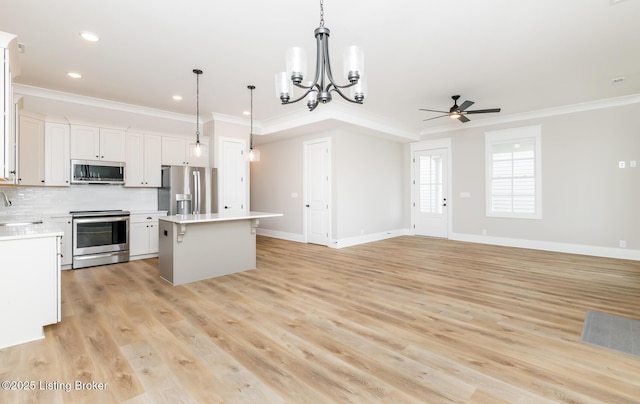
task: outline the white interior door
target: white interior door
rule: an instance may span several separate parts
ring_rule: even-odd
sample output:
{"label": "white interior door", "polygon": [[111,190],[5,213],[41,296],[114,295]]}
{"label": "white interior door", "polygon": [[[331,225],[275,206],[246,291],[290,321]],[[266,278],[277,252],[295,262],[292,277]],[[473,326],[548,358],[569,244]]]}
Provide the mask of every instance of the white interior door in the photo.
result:
{"label": "white interior door", "polygon": [[429,150],[422,150],[414,152],[414,195],[415,199],[414,208],[415,232],[418,235],[447,238],[448,234],[448,153],[448,149],[433,149]]}
{"label": "white interior door", "polygon": [[328,246],[330,241],[331,207],[331,166],[330,139],[321,139],[321,140],[305,142],[304,147],[305,169],[305,235],[308,243],[324,245]]}
{"label": "white interior door", "polygon": [[236,139],[220,139],[221,158],[218,172],[219,180],[219,195],[218,193],[219,206],[218,211],[222,213],[245,213],[248,207],[247,200],[247,162],[244,155],[245,145],[244,141]]}

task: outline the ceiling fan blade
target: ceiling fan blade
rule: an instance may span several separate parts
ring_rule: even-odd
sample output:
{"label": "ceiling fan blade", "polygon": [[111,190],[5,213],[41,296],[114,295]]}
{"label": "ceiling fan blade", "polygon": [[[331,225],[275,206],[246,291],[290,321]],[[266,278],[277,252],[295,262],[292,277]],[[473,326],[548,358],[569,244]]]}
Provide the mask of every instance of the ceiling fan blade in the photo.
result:
{"label": "ceiling fan blade", "polygon": [[428,109],[418,109],[421,111],[425,111],[434,112],[443,113],[447,114],[449,112],[447,111],[434,110]]}
{"label": "ceiling fan blade", "polygon": [[471,121],[465,116],[463,115],[459,115],[461,116],[457,119],[464,123]]}
{"label": "ceiling fan blade", "polygon": [[475,103],[472,101],[466,100],[460,105],[459,110],[460,112],[464,111],[472,105]]}
{"label": "ceiling fan blade", "polygon": [[448,114],[444,114],[446,115],[442,115],[426,119],[425,119],[422,121],[427,121],[443,117],[448,116]]}
{"label": "ceiling fan blade", "polygon": [[501,111],[501,109],[499,108],[495,108],[491,109],[475,110],[466,111],[466,114],[470,114],[487,113],[496,113]]}

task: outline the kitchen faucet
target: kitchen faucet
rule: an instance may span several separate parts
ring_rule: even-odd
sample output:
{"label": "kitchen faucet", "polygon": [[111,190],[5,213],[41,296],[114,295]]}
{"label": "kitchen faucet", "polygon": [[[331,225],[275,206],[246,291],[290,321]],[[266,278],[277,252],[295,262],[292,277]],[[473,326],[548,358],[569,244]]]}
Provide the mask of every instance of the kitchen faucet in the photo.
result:
{"label": "kitchen faucet", "polygon": [[0,194],[2,194],[4,205],[6,207],[8,207],[12,205],[12,202],[11,202],[3,191],[0,191]]}

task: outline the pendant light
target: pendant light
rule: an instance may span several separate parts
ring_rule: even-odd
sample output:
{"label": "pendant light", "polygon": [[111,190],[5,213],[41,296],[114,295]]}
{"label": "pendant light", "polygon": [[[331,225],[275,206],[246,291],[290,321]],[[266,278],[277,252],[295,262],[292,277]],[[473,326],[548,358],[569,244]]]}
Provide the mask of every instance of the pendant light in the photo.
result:
{"label": "pendant light", "polygon": [[250,113],[250,142],[249,149],[248,158],[250,162],[255,162],[260,161],[260,154],[259,150],[253,149],[253,91],[256,87],[254,85],[250,85],[246,88],[250,89],[251,94]]}
{"label": "pendant light", "polygon": [[199,76],[204,72],[199,69],[193,69],[193,73],[196,74],[197,89],[196,90],[196,136],[195,155],[200,157],[202,153],[201,146],[199,138],[200,137],[199,124]]}

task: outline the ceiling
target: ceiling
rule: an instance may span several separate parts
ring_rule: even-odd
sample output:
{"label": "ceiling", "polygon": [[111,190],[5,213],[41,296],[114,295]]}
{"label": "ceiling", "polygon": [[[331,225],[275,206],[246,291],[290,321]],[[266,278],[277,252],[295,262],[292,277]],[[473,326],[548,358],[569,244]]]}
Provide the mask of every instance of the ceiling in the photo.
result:
{"label": "ceiling", "polygon": [[[474,109],[501,107],[503,116],[640,93],[640,23],[640,0],[543,0],[529,1],[495,0],[386,1],[374,0],[326,0],[324,6],[325,26],[331,30],[330,52],[335,71],[342,73],[342,50],[353,43],[364,47],[368,90],[364,105],[351,104],[339,98],[308,113],[304,102],[282,106],[275,94],[274,74],[285,69],[285,50],[292,46],[306,47],[310,66],[316,64],[314,30],[319,24],[319,1],[283,0],[262,1],[183,0],[179,1],[133,0],[1,0],[0,5],[0,31],[16,34],[25,51],[20,56],[21,74],[14,83],[139,106],[195,117],[195,67],[204,70],[200,80],[200,112],[247,120],[242,113],[250,108],[249,84],[254,84],[254,120],[258,133],[271,134],[330,121],[344,122],[395,134],[407,141],[432,128],[461,128],[464,124],[446,119],[423,120],[437,115],[418,108],[449,110],[452,95],[475,101]],[[102,40],[90,44],[79,37],[81,31],[96,32]],[[474,121],[495,117],[496,113],[469,116]],[[83,74],[81,80],[67,77],[68,70]],[[624,77],[621,84],[612,84],[612,79]],[[184,98],[178,102],[171,99],[176,93]]]}

